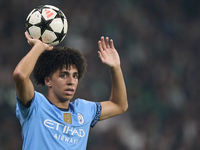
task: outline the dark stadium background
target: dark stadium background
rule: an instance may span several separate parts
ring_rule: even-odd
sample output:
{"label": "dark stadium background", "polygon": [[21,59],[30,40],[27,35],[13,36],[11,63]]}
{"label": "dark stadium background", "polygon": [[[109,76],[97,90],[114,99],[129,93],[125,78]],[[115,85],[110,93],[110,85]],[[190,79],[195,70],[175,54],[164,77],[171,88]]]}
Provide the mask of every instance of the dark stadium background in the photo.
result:
{"label": "dark stadium background", "polygon": [[[69,26],[68,33],[65,39],[60,45],[66,45],[77,48],[83,51],[88,61],[88,70],[84,79],[80,82],[76,96],[90,100],[100,101],[109,99],[110,87],[110,76],[108,68],[99,61],[97,53],[98,48],[97,43],[101,35],[108,36],[114,40],[115,46],[119,53],[121,58],[121,63],[127,88],[129,105],[128,111],[121,115],[98,123],[90,132],[88,143],[88,150],[200,150],[200,121],[199,117],[200,111],[200,24],[200,0],[106,0],[108,1],[99,0],[0,0],[0,150],[20,150],[22,144],[20,126],[18,121],[15,116],[15,91],[12,73],[19,60],[29,51],[30,47],[27,43],[24,36],[25,20],[28,14],[34,7],[44,4],[50,4],[59,7],[65,14],[68,20]],[[46,93],[46,89],[36,85],[36,90]]]}

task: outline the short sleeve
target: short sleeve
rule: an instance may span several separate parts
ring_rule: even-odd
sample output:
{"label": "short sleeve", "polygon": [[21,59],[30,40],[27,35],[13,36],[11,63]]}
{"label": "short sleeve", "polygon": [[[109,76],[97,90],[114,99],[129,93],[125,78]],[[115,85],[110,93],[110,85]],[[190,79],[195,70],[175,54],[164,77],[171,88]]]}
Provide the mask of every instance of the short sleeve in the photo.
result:
{"label": "short sleeve", "polygon": [[96,102],[96,107],[97,107],[95,116],[92,122],[91,123],[90,127],[92,127],[93,128],[99,119],[101,112],[101,104],[98,102]]}
{"label": "short sleeve", "polygon": [[16,112],[17,118],[19,118],[19,115],[23,117],[24,118],[26,118],[28,115],[31,109],[33,109],[33,108],[35,104],[34,105],[35,101],[35,96],[36,92],[34,95],[34,96],[31,101],[30,105],[28,107],[22,104],[20,100],[18,98],[16,93],[16,97],[17,101]]}

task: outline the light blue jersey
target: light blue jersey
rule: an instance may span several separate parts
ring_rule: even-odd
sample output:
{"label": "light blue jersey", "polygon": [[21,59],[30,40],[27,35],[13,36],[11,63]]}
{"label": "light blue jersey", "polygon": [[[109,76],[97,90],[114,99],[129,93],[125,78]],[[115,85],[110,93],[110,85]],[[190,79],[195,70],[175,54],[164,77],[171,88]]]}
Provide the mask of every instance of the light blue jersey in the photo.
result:
{"label": "light blue jersey", "polygon": [[27,108],[21,104],[21,102],[17,99],[16,115],[20,122],[22,127],[23,150],[85,150],[87,145],[88,136],[90,128],[94,126],[98,120],[101,112],[101,107],[100,103],[96,102],[92,102],[81,99],[77,99],[69,104],[69,110],[58,108],[53,104],[42,94],[35,91],[35,94],[30,106]]}

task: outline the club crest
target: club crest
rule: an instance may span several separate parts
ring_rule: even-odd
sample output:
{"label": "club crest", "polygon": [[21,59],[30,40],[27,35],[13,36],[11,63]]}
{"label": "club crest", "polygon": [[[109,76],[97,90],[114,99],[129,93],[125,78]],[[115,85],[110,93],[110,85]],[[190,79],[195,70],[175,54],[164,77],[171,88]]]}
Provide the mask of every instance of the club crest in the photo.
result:
{"label": "club crest", "polygon": [[83,124],[84,123],[84,119],[82,115],[83,114],[78,113],[78,120],[79,124]]}

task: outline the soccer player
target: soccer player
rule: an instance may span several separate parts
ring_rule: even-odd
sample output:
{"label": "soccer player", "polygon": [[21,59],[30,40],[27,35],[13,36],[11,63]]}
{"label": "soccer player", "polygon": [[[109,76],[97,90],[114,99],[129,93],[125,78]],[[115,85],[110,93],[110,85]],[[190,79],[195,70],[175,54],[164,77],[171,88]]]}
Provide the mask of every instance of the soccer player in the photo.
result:
{"label": "soccer player", "polygon": [[[87,66],[85,58],[80,51],[72,48],[66,47],[55,48],[36,39],[30,38],[27,33],[25,33],[28,43],[33,47],[17,65],[13,73],[16,89],[16,96],[17,102],[16,111],[16,115],[19,120],[22,127],[23,149],[24,150],[85,150],[86,148],[89,131],[90,127],[94,126],[98,120],[103,120],[120,114],[126,111],[128,107],[126,89],[120,65],[120,59],[112,41],[108,37],[104,38],[103,35],[98,42],[99,49],[98,53],[100,60],[105,64],[109,66],[112,79],[112,88],[110,98],[108,101],[98,102],[93,102],[82,99],[77,99],[71,103],[70,101],[74,95],[79,81],[83,76]],[[30,78],[32,71],[35,80],[37,84],[46,85],[48,88],[48,92],[47,97],[40,93],[34,90],[34,86]]]}

